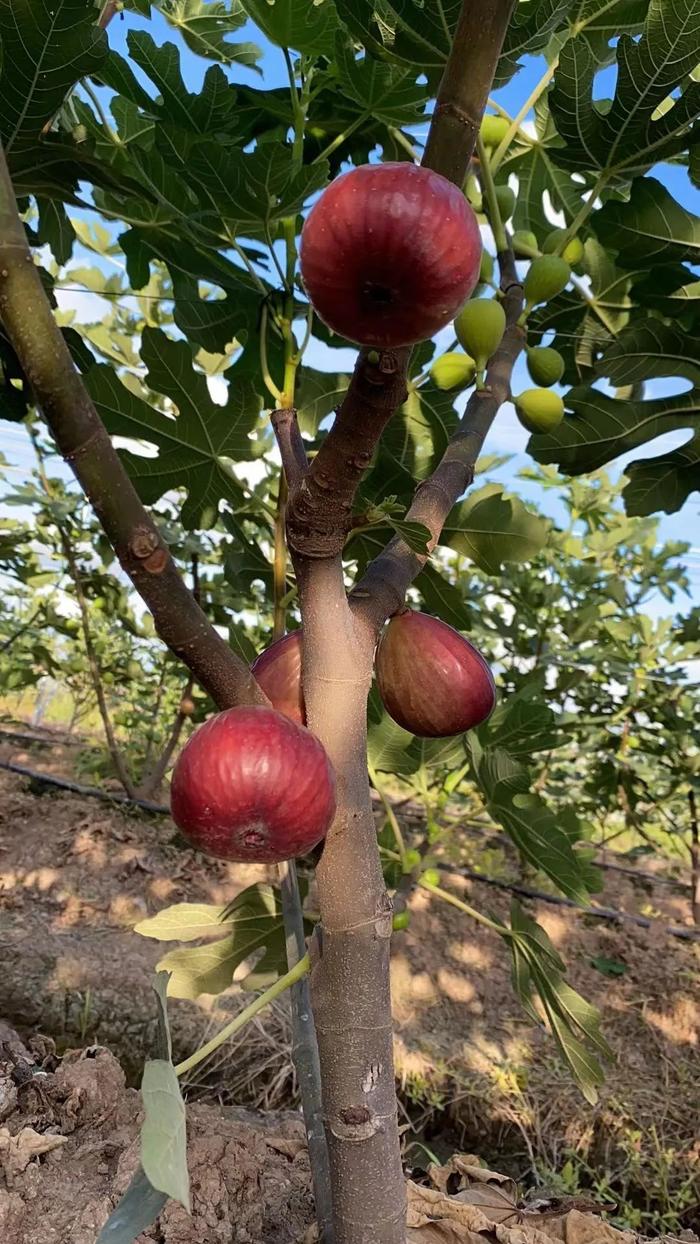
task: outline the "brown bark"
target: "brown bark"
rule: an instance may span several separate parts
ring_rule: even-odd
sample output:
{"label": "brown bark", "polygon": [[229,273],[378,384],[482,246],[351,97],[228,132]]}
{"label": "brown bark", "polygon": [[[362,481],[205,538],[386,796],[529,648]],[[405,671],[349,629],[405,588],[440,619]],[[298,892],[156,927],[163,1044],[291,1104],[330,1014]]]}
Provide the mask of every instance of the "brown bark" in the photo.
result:
{"label": "brown bark", "polygon": [[461,185],[464,180],[475,145],[482,116],[492,84],[497,60],[514,5],[514,0],[489,0],[476,4],[464,0],[455,33],[452,50],[439,87],[433,121],[428,136],[422,163],[440,172],[451,181]]}
{"label": "brown bark", "polygon": [[313,461],[291,492],[288,509],[287,534],[290,548],[308,558],[324,558],[340,554],[352,523],[352,506],[357,487],[370,462],[383,430],[396,409],[406,398],[406,372],[410,351],[406,348],[394,351],[363,351],[360,355],[347,393],[337,412],[335,420]]}
{"label": "brown bark", "polygon": [[163,642],[183,661],[221,709],[237,704],[267,702],[249,671],[211,625],[183,581],[159,531],[140,500],[80,378],[52,312],[26,241],[4,155],[0,150],[0,318],[34,392],[37,403],[59,449],[77,477],[117,555],[122,566],[153,615],[155,627]]}

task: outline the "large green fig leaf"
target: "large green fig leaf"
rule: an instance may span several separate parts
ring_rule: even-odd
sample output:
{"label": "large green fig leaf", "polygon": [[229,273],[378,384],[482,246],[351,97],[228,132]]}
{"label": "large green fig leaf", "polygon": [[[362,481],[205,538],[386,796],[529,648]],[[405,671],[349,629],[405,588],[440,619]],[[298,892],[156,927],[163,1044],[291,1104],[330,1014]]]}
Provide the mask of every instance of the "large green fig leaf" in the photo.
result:
{"label": "large green fig leaf", "polygon": [[110,433],[150,443],[158,448],[157,457],[147,457],[124,451],[124,461],[145,502],[153,503],[172,488],[185,487],[187,494],[181,517],[188,530],[213,521],[222,498],[238,505],[242,500],[242,489],[223,459],[244,460],[253,457],[249,433],[255,427],[260,411],[260,400],[251,380],[237,380],[233,367],[226,406],[214,404],[204,375],[193,370],[191,348],[184,342],[171,340],[159,330],[148,328],[144,331],[141,354],[148,369],[146,382],[152,390],[168,398],[177,412],[177,418],[155,409],[121,383],[111,366],[97,366],[85,377],[90,393]]}
{"label": "large green fig leaf", "polygon": [[230,36],[245,24],[247,15],[240,0],[160,0],[159,10],[176,29],[192,52],[207,59],[213,59],[224,64],[233,63],[254,68],[262,55],[261,49],[255,43],[230,41]]}
{"label": "large green fig leaf", "polygon": [[650,265],[679,261],[700,262],[700,217],[688,211],[675,201],[662,184],[652,177],[637,178],[633,183],[629,203],[610,199],[592,218],[595,230],[603,245],[617,252],[619,265],[644,270]]}
{"label": "large green fig leaf", "polygon": [[[652,164],[672,156],[686,147],[688,132],[700,109],[700,84],[688,79],[700,59],[700,10],[695,0],[651,0],[642,36],[637,41],[628,34],[621,35],[616,51],[617,71],[615,94],[611,104],[604,107],[594,99],[594,85],[599,63],[594,46],[584,33],[568,41],[562,48],[550,98],[552,113],[565,145],[557,149],[556,158],[562,165],[575,170],[588,169],[626,177],[645,172]],[[678,99],[669,98],[680,85],[681,93]]]}
{"label": "large green fig leaf", "polygon": [[505,493],[501,485],[492,483],[472,492],[450,512],[440,542],[467,556],[489,574],[498,574],[506,563],[528,561],[546,544],[549,526],[546,520],[526,508],[517,497]]}
{"label": "large green fig leaf", "polygon": [[685,429],[695,433],[687,443],[669,453],[634,462],[625,469],[630,481],[624,492],[628,514],[645,515],[660,509],[670,513],[678,510],[690,493],[700,485],[700,339],[654,319],[630,325],[597,366],[598,374],[621,386],[649,379],[681,376],[695,383],[690,391],[642,400],[612,398],[589,386],[572,389],[566,397],[567,415],[553,434],[532,436],[528,446],[538,462],[556,462],[563,471],[576,475],[593,470],[667,432]]}
{"label": "large green fig leaf", "polygon": [[333,0],[317,0],[312,4],[305,0],[242,0],[242,6],[269,39],[278,46],[292,49],[307,54],[332,56],[335,33],[338,27],[338,16]]}
{"label": "large green fig leaf", "polygon": [[97,26],[97,11],[93,0],[13,0],[0,5],[0,42],[2,46],[2,70],[0,78],[0,138],[11,163],[15,150],[37,142],[62,105],[67,93],[83,76],[93,73],[108,53],[106,33]]}

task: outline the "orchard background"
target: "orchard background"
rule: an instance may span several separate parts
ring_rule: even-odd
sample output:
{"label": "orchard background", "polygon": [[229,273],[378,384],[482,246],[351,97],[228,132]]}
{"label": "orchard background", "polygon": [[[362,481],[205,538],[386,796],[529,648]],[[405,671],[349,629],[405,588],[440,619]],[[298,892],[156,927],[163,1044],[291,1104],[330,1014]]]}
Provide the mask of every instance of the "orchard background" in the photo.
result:
{"label": "orchard background", "polygon": [[[478,5],[407,0],[167,0],[97,5],[88,0],[9,0],[0,7],[0,319],[2,494],[0,498],[1,932],[8,971],[0,996],[0,1219],[10,1240],[55,1243],[301,1238],[306,1230],[338,1243],[405,1240],[405,1174],[411,1241],[461,1204],[512,1209],[524,1196],[524,1231],[558,1231],[562,1213],[607,1214],[585,1239],[698,1231],[698,962],[700,891],[698,392],[700,9],[696,0],[498,0]],[[313,315],[298,270],[299,236],[309,208],[342,171],[377,162],[423,163],[460,187],[477,215],[485,255],[473,298],[504,306],[506,329],[476,377],[451,324],[413,349],[360,350]],[[218,709],[261,703],[249,666],[272,641],[303,623],[306,715],[337,770],[340,810],[325,844],[289,867],[222,863],[193,852],[167,817],[170,771],[184,741]],[[375,640],[403,601],[465,633],[492,666],[498,706],[479,728],[449,738],[415,738],[390,718],[370,681]],[[518,396],[537,383],[534,346],[558,350],[562,370],[546,401],[567,411],[551,431],[528,434]],[[559,290],[522,308],[542,251],[571,263]],[[520,1182],[500,1184],[446,1162],[457,1150]],[[482,1228],[460,1217],[454,1233],[470,1244]]]}

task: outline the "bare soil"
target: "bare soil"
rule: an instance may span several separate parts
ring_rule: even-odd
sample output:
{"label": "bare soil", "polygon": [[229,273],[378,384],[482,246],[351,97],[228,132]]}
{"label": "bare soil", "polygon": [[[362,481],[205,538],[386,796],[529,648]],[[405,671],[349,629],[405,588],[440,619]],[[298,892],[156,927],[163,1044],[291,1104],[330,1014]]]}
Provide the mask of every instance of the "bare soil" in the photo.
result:
{"label": "bare soil", "polygon": [[[618,1057],[596,1107],[587,1107],[562,1067],[552,1041],[525,1018],[510,988],[508,952],[489,932],[420,891],[412,899],[410,929],[394,939],[393,978],[397,1062],[409,1160],[416,1162],[457,1149],[477,1152],[496,1168],[531,1181],[562,1169],[570,1155],[591,1168],[590,1186],[599,1180],[639,1209],[645,1226],[683,1208],[682,1226],[697,1228],[700,1097],[700,948],[653,929],[606,923],[574,910],[528,902],[568,964],[571,984],[603,1010],[605,1034]],[[225,902],[254,881],[271,879],[266,869],[206,862],[182,846],[167,818],[129,815],[111,806],[65,794],[32,794],[26,780],[0,771],[0,939],[4,969],[0,983],[0,1016],[27,1036],[38,1031],[54,1039],[59,1050],[98,1043],[115,1052],[133,1084],[152,1044],[156,1013],[150,984],[154,964],[167,948],[133,934],[132,924],[176,901]],[[294,1090],[283,1007],[273,1035],[261,1040],[265,1025],[236,1054],[236,1097],[241,1106],[264,1100],[261,1085],[277,1077],[277,1101],[292,1101]],[[691,923],[686,895],[608,872],[601,903],[677,925]],[[186,1056],[241,1005],[235,990],[217,999],[170,1003],[175,1058]],[[60,746],[38,752],[5,742],[0,758],[67,774],[67,752]],[[477,908],[507,915],[509,896],[454,875],[447,884]],[[465,862],[472,867],[485,859],[483,846],[465,843]],[[619,963],[624,974],[610,977],[595,968],[595,960]],[[490,848],[488,864],[508,872],[508,860]],[[171,1236],[170,1241],[218,1241],[218,1235]],[[117,1167],[102,1174],[103,1195]],[[205,1084],[209,1100],[227,1098]],[[60,1150],[41,1160],[61,1164]],[[46,1237],[46,1244],[64,1244],[59,1235]],[[23,1244],[24,1235],[4,1235]]]}
{"label": "bare soil", "polygon": [[[35,1039],[24,1048],[7,1025],[0,1025],[0,1097],[2,1101],[0,1139],[0,1233],[11,1244],[92,1244],[112,1209],[126,1189],[139,1163],[140,1098],[137,1090],[126,1088],[124,1073],[112,1054],[99,1046],[69,1053],[57,1065],[48,1042]],[[244,1110],[196,1103],[188,1108],[188,1156],[192,1201],[191,1216],[176,1202],[168,1201],[155,1226],[138,1237],[137,1244],[288,1244],[301,1239],[313,1220],[309,1165],[302,1122],[289,1113],[263,1117]]]}

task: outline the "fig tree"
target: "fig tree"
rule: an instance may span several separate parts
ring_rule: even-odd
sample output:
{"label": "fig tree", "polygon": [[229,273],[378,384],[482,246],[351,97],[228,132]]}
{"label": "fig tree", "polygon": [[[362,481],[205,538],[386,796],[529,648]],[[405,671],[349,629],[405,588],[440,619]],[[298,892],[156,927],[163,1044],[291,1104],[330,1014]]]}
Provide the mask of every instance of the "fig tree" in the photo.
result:
{"label": "fig tree", "polygon": [[510,123],[506,118],[499,115],[489,114],[485,114],[482,119],[480,129],[480,137],[485,147],[490,148],[494,148],[500,145],[510,128]]}
{"label": "fig tree", "polygon": [[552,347],[534,347],[527,350],[527,365],[530,376],[536,385],[548,387],[557,383],[562,377],[565,367],[565,362],[560,353]]}
{"label": "fig tree", "polygon": [[565,288],[571,276],[570,266],[564,259],[553,255],[544,255],[533,260],[528,269],[523,285],[527,310],[540,303],[548,302]]}
{"label": "fig tree", "polygon": [[531,388],[522,393],[513,400],[520,423],[531,433],[549,433],[557,427],[564,417],[564,404],[561,397],[549,389],[541,388]]}
{"label": "fig tree", "polygon": [[[584,256],[584,246],[580,239],[574,235],[566,244],[561,252],[561,257],[572,267],[580,263]],[[557,252],[567,232],[563,227],[551,232],[545,239],[542,246],[543,254],[551,254]]]}
{"label": "fig tree", "polygon": [[285,635],[262,652],[251,667],[251,672],[275,709],[300,724],[305,724],[306,720],[302,689],[301,671],[302,653],[302,631],[298,629]]}
{"label": "fig tree", "polygon": [[444,737],[461,733],[482,723],[492,711],[495,703],[495,684],[487,663],[475,647],[454,629],[440,620],[415,611],[406,611],[391,619],[380,640],[375,657],[375,670],[380,696],[389,715],[403,728],[420,737]]}
{"label": "fig tree", "polygon": [[476,369],[475,360],[466,354],[455,351],[446,353],[435,360],[430,369],[430,377],[438,388],[445,391],[458,387],[465,388],[473,382]]}
{"label": "fig tree", "polygon": [[323,745],[304,727],[271,708],[254,706],[230,708],[209,719],[192,734],[176,763],[172,777],[170,801],[173,820],[191,844],[209,855],[235,862],[278,862],[306,853],[325,836],[335,812],[335,777]]}
{"label": "fig tree", "polygon": [[502,305],[495,299],[475,299],[466,304],[454,322],[456,336],[466,352],[474,358],[477,371],[483,371],[493,354],[499,346],[505,330],[506,318]]}
{"label": "fig tree", "polygon": [[337,177],[314,204],[303,226],[300,249],[301,274],[308,297],[321,319],[334,331],[361,345],[389,348],[412,344],[432,336],[453,318],[477,284],[482,246],[477,220],[462,191],[438,173],[407,162],[363,165]]}

